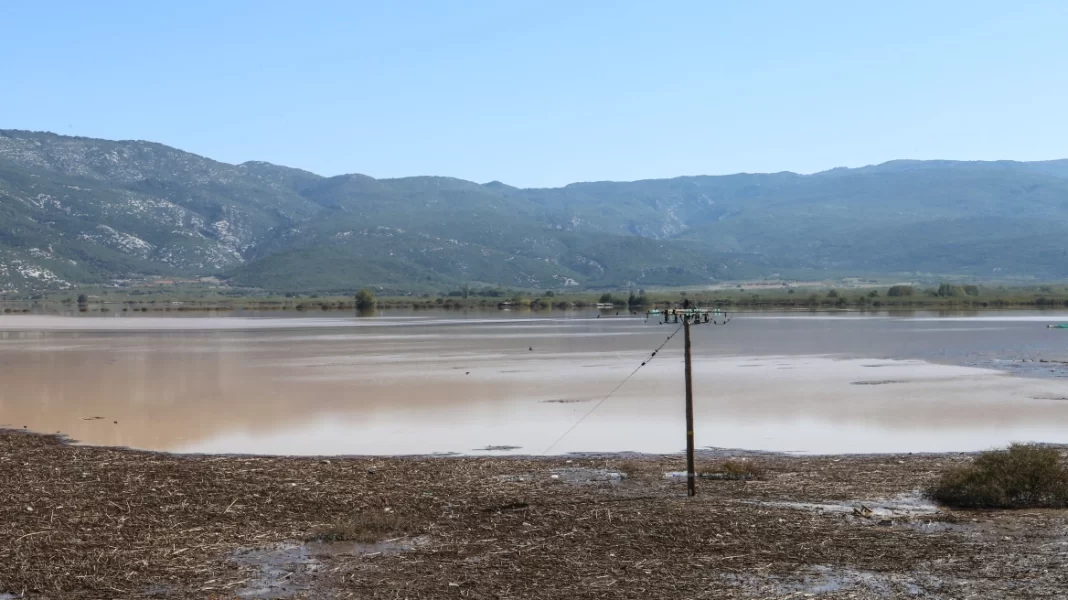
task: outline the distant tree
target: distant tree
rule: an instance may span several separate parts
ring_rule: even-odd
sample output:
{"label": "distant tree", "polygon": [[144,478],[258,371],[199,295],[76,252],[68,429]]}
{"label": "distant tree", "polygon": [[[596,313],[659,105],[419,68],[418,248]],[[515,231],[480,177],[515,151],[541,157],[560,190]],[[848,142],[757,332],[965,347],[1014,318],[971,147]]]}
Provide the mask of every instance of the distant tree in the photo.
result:
{"label": "distant tree", "polygon": [[878,290],[871,290],[873,291],[869,292],[868,297],[873,298],[880,296]]}
{"label": "distant tree", "polygon": [[838,292],[833,289],[828,292],[827,297],[830,298],[838,298],[839,296]]}
{"label": "distant tree", "polygon": [[76,301],[79,305],[83,305],[88,304],[88,297],[84,294],[79,294]]}
{"label": "distant tree", "polygon": [[599,303],[613,303],[613,298],[611,294],[606,292],[601,295],[599,299]]}
{"label": "distant tree", "polygon": [[462,297],[466,299],[470,296],[471,290],[469,284],[465,282],[461,289],[462,295]]}
{"label": "distant tree", "polygon": [[551,298],[555,297],[555,293],[551,290],[547,290],[544,294],[545,297]]}
{"label": "distant tree", "polygon": [[980,289],[978,285],[964,285],[963,288],[966,295],[973,296],[980,296]]}
{"label": "distant tree", "polygon": [[895,297],[912,296],[916,292],[912,285],[895,285],[890,287],[887,293],[888,296]]}
{"label": "distant tree", "polygon": [[360,289],[355,296],[355,302],[357,310],[363,311],[372,310],[376,307],[376,298],[374,292],[368,288]]}
{"label": "distant tree", "polygon": [[788,296],[789,295],[791,295],[795,294],[795,289],[791,288],[787,291]]}
{"label": "distant tree", "polygon": [[942,283],[937,290],[937,295],[940,297],[957,297],[966,295],[965,289],[961,286],[947,283]]}

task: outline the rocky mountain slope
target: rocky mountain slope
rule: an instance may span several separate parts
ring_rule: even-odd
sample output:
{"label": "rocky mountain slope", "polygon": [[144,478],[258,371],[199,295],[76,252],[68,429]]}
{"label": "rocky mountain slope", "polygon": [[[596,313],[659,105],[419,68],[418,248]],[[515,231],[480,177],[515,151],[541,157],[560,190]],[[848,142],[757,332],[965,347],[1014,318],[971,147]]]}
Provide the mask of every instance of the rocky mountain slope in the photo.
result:
{"label": "rocky mountain slope", "polygon": [[921,272],[995,277],[1015,274],[1057,279],[1068,275],[1068,160],[1033,163],[1008,162],[899,161],[858,169],[838,169],[809,176],[790,173],[687,177],[664,180],[580,183],[554,189],[518,189],[499,182],[481,184],[439,176],[381,180],[355,174],[329,178],[261,161],[232,166],[151,142],[114,141],[0,130],[0,291],[52,288],[146,275],[227,277],[233,284],[280,290],[348,290],[370,284],[398,289],[484,283],[533,288],[689,285],[778,273],[798,277],[828,274]]}

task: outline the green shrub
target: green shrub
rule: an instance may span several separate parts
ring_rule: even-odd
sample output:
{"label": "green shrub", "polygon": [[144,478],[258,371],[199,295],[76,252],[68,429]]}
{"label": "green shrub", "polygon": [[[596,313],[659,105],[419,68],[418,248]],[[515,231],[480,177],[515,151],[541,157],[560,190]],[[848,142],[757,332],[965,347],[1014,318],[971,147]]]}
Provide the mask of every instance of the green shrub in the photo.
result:
{"label": "green shrub", "polygon": [[355,296],[355,303],[358,310],[363,311],[374,310],[376,306],[376,298],[374,292],[367,288],[362,288]]}
{"label": "green shrub", "polygon": [[1063,508],[1068,506],[1068,466],[1057,449],[1031,444],[1013,444],[1008,449],[981,453],[972,463],[947,471],[925,491],[926,496],[939,503],[956,508]]}

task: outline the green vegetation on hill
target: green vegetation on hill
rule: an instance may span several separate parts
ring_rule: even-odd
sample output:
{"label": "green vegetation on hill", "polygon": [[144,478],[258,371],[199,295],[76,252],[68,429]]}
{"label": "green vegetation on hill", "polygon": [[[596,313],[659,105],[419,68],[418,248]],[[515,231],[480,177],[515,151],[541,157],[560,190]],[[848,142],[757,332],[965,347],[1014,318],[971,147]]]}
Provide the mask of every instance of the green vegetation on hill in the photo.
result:
{"label": "green vegetation on hill", "polygon": [[326,291],[349,293],[366,286],[419,290],[471,284],[532,289],[569,289],[691,286],[769,276],[805,280],[852,274],[892,274],[908,280],[942,274],[985,280],[1024,277],[1051,280],[1068,278],[1068,161],[1012,162],[895,161],[881,165],[806,175],[789,173],[686,177],[664,180],[579,183],[556,189],[519,189],[497,182],[481,184],[445,177],[416,177],[377,180],[360,174],[330,177],[261,162],[228,165],[154,143],[89,139],[21,131],[0,132],[0,291],[55,289],[146,275],[196,277],[216,274],[234,285],[276,291]]}

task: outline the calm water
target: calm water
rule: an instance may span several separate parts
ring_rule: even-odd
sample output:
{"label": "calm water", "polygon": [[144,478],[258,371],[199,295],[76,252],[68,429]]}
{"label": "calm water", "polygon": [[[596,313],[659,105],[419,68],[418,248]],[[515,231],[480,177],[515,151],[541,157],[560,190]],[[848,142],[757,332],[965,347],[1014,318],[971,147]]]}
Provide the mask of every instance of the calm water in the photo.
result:
{"label": "calm water", "polygon": [[[369,318],[269,314],[262,317],[84,317],[0,316],[0,425],[66,434],[82,442],[174,451],[301,454],[485,453],[486,446],[517,446],[510,452],[538,454],[547,448],[648,357],[675,327],[637,318],[578,314],[543,316],[503,313],[417,312]],[[727,326],[694,328],[696,435],[699,446],[814,452],[857,452],[975,450],[1017,441],[1068,442],[1068,366],[1046,361],[1068,360],[1068,331],[1047,329],[1045,324],[1068,321],[1068,313],[1009,313],[872,315],[740,314]],[[684,444],[682,334],[551,450],[677,452]]]}

